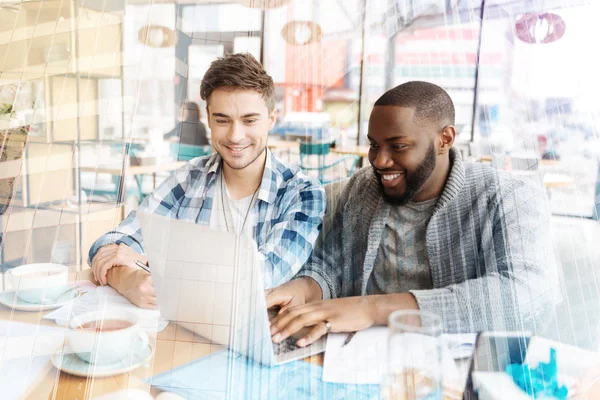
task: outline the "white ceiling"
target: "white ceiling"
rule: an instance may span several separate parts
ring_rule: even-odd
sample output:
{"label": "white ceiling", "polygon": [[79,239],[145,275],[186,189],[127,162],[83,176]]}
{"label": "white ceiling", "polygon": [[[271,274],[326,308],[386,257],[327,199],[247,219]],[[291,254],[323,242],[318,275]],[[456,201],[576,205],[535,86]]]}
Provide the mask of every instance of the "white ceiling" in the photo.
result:
{"label": "white ceiling", "polygon": [[[129,0],[79,0],[82,5],[92,8],[97,8],[102,7],[102,4],[107,4],[110,9],[115,8],[118,4],[123,10],[125,4],[143,4],[164,3],[187,4],[191,5],[232,3],[239,2],[235,0]],[[503,6],[534,7],[548,9],[580,5],[590,4],[595,0],[544,0],[540,1],[524,0],[486,0],[486,7]],[[412,3],[415,10],[436,9],[441,11],[445,6],[449,1],[454,7],[457,3],[459,10],[479,8],[483,0],[415,0],[411,2],[404,0],[396,0],[399,7]],[[8,5],[16,5],[28,2],[40,2],[46,0],[0,0],[0,7]],[[310,0],[238,0],[242,3],[263,1],[262,2],[274,1],[279,4],[292,3],[296,1],[312,1]],[[380,2],[383,4],[389,4],[388,0],[366,0],[369,2]]]}
{"label": "white ceiling", "polygon": [[[455,17],[467,12],[471,17],[480,7],[483,0],[415,0],[411,1],[403,0],[396,0],[396,5],[389,7],[389,0],[367,0],[370,4],[377,3],[380,10],[387,10],[386,14],[399,20],[399,26],[404,25],[404,21],[417,17],[425,17],[414,26],[428,25],[438,17],[442,17],[448,3],[452,4],[450,13]],[[506,11],[522,13],[581,5],[586,5],[599,0],[486,0],[486,18],[505,15]],[[82,8],[92,9],[105,12],[119,13],[125,10],[126,5],[148,5],[162,3],[197,5],[235,3],[235,0],[105,0],[77,0]],[[0,7],[10,6],[7,8],[0,8],[0,19],[11,18],[25,3],[38,3],[42,2],[47,6],[55,2],[60,4],[70,0],[0,0]],[[239,0],[239,2],[257,1],[274,1],[280,4],[320,0]],[[354,2],[359,0],[339,0],[339,4],[348,1]],[[412,10],[407,9],[406,4],[412,4]]]}

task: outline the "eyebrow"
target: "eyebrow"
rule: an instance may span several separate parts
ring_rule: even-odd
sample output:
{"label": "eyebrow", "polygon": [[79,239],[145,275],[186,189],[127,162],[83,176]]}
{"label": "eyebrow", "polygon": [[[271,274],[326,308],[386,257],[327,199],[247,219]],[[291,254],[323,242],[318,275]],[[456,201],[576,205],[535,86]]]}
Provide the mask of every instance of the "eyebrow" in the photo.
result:
{"label": "eyebrow", "polygon": [[[385,139],[385,142],[392,142],[396,140],[403,139],[407,139],[408,137],[409,136],[400,135]],[[368,135],[367,134],[367,138],[372,141],[375,141]]]}
{"label": "eyebrow", "polygon": [[[242,116],[240,117],[242,118],[246,118],[260,116],[262,115],[259,113],[249,113]],[[222,113],[213,113],[211,114],[215,117],[231,118],[230,116]]]}

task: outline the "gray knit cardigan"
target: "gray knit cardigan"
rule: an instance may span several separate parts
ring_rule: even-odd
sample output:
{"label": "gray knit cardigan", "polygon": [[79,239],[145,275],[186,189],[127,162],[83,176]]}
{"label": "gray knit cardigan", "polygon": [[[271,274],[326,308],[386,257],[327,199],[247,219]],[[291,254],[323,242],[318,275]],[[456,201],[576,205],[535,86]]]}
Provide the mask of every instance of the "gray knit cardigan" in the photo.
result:
{"label": "gray knit cardigan", "polygon": [[[517,178],[484,165],[463,162],[459,152],[453,149],[450,154],[451,168],[447,181],[426,230],[426,243],[431,273],[433,290],[411,290],[421,309],[428,310],[442,316],[445,332],[475,332],[483,330],[521,330],[540,331],[547,323],[559,298],[556,267],[550,237],[548,204],[543,190],[532,182]],[[361,295],[365,295],[368,281],[372,273],[387,218],[392,206],[384,201],[378,189],[379,183],[371,168],[367,167],[355,174],[342,192],[334,214],[330,233],[317,246],[310,259],[296,277],[311,277],[320,285],[324,299]]]}

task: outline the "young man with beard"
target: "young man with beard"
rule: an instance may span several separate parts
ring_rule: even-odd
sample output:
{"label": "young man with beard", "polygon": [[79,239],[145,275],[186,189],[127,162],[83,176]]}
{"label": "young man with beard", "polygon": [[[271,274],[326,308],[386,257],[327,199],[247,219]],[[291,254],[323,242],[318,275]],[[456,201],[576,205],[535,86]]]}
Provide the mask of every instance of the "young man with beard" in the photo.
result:
{"label": "young man with beard", "polygon": [[300,346],[306,346],[328,332],[349,332],[361,330],[373,325],[385,325],[390,312],[401,309],[419,309],[431,311],[443,318],[444,332],[477,332],[483,330],[501,330],[538,329],[552,312],[555,299],[556,278],[553,254],[549,237],[549,219],[543,189],[481,164],[464,163],[459,152],[452,148],[456,134],[454,126],[454,106],[448,94],[438,86],[424,82],[409,82],[392,89],[378,99],[370,115],[368,136],[370,143],[369,160],[373,168],[365,168],[352,177],[341,196],[333,219],[331,232],[292,281],[267,292],[267,305],[282,308],[270,327],[274,342],[279,342],[302,328],[311,327],[310,332],[296,343]]}
{"label": "young man with beard", "polygon": [[[200,90],[201,96],[207,103],[207,112],[213,147],[216,152],[210,156],[192,160],[168,178],[141,204],[140,210],[185,220],[239,234],[251,235],[257,244],[259,253],[264,259],[262,264],[265,287],[272,287],[286,282],[294,276],[309,257],[319,233],[325,206],[325,191],[317,181],[306,177],[297,167],[289,167],[277,159],[267,148],[268,133],[276,121],[273,79],[250,54],[232,54],[214,61],[204,76]],[[98,239],[90,249],[89,258],[95,279],[102,284],[110,284],[134,304],[146,308],[156,308],[156,300],[150,275],[136,265],[139,261],[147,265],[137,214],[133,211],[117,228]]]}

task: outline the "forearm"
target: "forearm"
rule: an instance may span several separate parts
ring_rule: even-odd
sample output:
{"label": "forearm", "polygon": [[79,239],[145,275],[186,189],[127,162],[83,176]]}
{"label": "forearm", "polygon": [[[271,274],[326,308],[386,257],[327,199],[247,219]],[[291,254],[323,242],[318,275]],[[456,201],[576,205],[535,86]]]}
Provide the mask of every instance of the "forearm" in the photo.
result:
{"label": "forearm", "polygon": [[313,279],[309,277],[299,278],[294,280],[297,284],[301,286],[302,290],[305,294],[305,298],[307,303],[318,301],[322,300],[322,291],[320,285]]}
{"label": "forearm", "polygon": [[148,272],[140,268],[122,267],[115,267],[110,270],[108,274],[109,284],[133,304],[141,308],[150,309],[157,309],[156,298],[151,276]]}
{"label": "forearm", "polygon": [[114,230],[103,235],[94,242],[89,251],[88,258],[88,263],[90,266],[98,251],[104,246],[112,244],[124,244],[131,248],[138,253],[144,253],[141,234],[135,211],[132,211],[124,221]]}
{"label": "forearm", "polygon": [[112,287],[124,296],[127,291],[128,283],[133,277],[134,273],[140,269],[122,266],[120,267],[113,267],[108,271],[107,276],[108,285]]}
{"label": "forearm", "polygon": [[373,319],[375,325],[387,325],[389,315],[393,312],[399,310],[418,310],[419,308],[418,304],[414,296],[409,293],[396,293],[398,294],[376,295],[365,296],[365,297],[369,303],[369,306]]}

